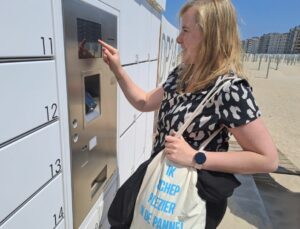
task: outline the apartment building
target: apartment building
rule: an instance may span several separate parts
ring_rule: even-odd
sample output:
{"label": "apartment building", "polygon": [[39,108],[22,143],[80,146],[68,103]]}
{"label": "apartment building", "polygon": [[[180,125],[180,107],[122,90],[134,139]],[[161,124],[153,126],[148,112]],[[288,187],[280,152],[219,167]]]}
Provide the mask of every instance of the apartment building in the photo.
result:
{"label": "apartment building", "polygon": [[255,37],[248,39],[242,41],[242,46],[245,52],[248,53],[256,53],[279,54],[296,54],[300,53],[300,25],[290,29],[288,33],[271,33],[265,34],[259,37]]}
{"label": "apartment building", "polygon": [[259,45],[259,37],[254,37],[250,39],[248,39],[247,53],[257,53]]}
{"label": "apartment building", "polygon": [[271,35],[269,34],[264,34],[264,35],[260,37],[259,42],[258,49],[258,53],[268,53],[269,44]]}
{"label": "apartment building", "polygon": [[300,53],[300,25],[295,27],[291,29],[290,28],[289,34],[287,40],[286,49],[285,49],[287,54],[288,53],[295,54]]}

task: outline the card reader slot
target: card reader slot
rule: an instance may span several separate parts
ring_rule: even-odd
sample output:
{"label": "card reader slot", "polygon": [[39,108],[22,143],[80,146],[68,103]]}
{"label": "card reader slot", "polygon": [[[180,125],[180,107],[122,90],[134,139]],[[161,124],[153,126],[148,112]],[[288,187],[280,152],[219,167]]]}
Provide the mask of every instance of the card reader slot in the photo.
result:
{"label": "card reader slot", "polygon": [[91,186],[91,197],[93,198],[94,196],[100,188],[104,183],[107,178],[107,165],[105,165],[104,169],[100,172],[96,178],[92,181]]}

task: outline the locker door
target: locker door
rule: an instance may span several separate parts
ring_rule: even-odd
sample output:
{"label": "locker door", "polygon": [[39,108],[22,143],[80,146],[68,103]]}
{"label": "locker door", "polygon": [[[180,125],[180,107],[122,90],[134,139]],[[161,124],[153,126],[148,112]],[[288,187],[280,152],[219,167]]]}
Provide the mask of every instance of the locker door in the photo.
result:
{"label": "locker door", "polygon": [[1,111],[0,128],[6,131],[0,131],[0,144],[28,131],[29,131],[58,117],[57,87],[56,80],[55,65],[54,61],[40,61],[38,62],[32,62],[14,63],[0,64],[0,103]]}
{"label": "locker door", "polygon": [[151,12],[152,8],[148,3],[146,0],[142,1],[138,15],[139,18],[137,19],[138,23],[138,29],[139,37],[138,46],[139,46],[138,50],[139,58],[139,62],[144,61],[146,61],[150,59],[150,49],[151,39],[153,35],[156,31],[151,27]]}
{"label": "locker door", "polygon": [[118,158],[118,162],[119,176],[120,185],[122,185],[132,173],[134,171],[135,141],[135,126],[131,126],[123,135],[119,140]]}
{"label": "locker door", "polygon": [[152,8],[151,22],[151,30],[153,31],[149,36],[150,52],[149,50],[150,56],[150,60],[158,59],[159,53],[159,43],[160,35],[161,19],[161,15],[156,11],[153,9]]}
{"label": "locker door", "polygon": [[0,57],[30,57],[53,56],[53,34],[52,11],[52,7],[51,0],[1,0],[0,15],[0,23],[1,33],[0,40],[1,48]]}
{"label": "locker door", "polygon": [[0,161],[4,163],[0,168],[0,178],[1,184],[0,195],[0,200],[1,206],[6,206],[0,208],[0,222],[12,212],[12,211],[16,209],[33,194],[37,191],[62,171],[62,165],[60,148],[59,123],[56,122],[17,141],[0,149]]}
{"label": "locker door", "polygon": [[[124,64],[134,63],[138,60],[139,50],[140,35],[139,32],[140,27],[139,26],[139,19],[140,21],[139,15],[140,7],[137,1],[120,1],[121,12],[126,12],[120,14],[120,53],[121,63]],[[125,13],[127,12],[134,12],[132,13]]]}
{"label": "locker door", "polygon": [[2,225],[1,224],[0,229],[17,229],[21,228],[40,229],[47,229],[60,228],[62,223],[64,223],[64,214],[62,186],[62,178],[61,173],[51,182],[43,189],[13,215]]}
{"label": "locker door", "polygon": [[142,113],[138,118],[136,121],[136,125],[135,126],[136,130],[136,134],[135,139],[136,137],[135,152],[135,162],[134,160],[135,165],[135,169],[137,169],[140,164],[144,161],[145,144],[146,136],[146,113]]}
{"label": "locker door", "polygon": [[[119,134],[122,135],[131,124],[135,121],[138,111],[130,104],[121,90],[120,91],[119,96],[118,100],[119,100],[118,116],[119,122],[118,121],[119,125],[118,127],[119,129]],[[131,66],[123,67],[130,76],[133,81],[135,81],[136,75],[138,74],[138,70],[137,65],[133,65]]]}

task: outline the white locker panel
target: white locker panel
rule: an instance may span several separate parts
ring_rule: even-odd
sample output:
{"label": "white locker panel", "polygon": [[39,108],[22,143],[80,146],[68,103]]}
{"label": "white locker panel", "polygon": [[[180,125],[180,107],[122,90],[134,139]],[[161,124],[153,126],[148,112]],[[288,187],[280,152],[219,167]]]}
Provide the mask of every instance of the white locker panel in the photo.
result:
{"label": "white locker panel", "polygon": [[120,1],[121,10],[120,17],[120,34],[119,39],[120,49],[119,47],[120,53],[121,63],[124,64],[135,63],[138,61],[139,47],[138,43],[140,42],[139,29],[139,22],[140,18],[139,17],[140,5],[135,1],[129,0],[131,1]]}
{"label": "white locker panel", "polygon": [[135,146],[135,162],[134,160],[135,165],[135,169],[139,168],[138,167],[144,160],[145,143],[146,137],[146,113],[142,113],[136,121],[136,125],[135,126],[136,130],[136,134],[135,139],[136,139]]}
{"label": "white locker panel", "polygon": [[54,47],[53,38],[52,7],[51,0],[1,0],[0,17],[0,23],[1,33],[0,40],[1,48],[0,57],[27,57],[48,56],[52,56]]}
{"label": "white locker panel", "polygon": [[159,45],[160,35],[161,19],[161,15],[154,10],[152,10],[151,21],[151,28],[152,32],[150,34],[148,33],[149,38],[150,38],[149,44],[150,51],[149,49],[150,56],[150,60],[157,59],[158,59],[159,53]]}
{"label": "white locker panel", "polygon": [[[139,48],[138,51],[139,57],[139,61],[146,61],[150,59],[150,44],[152,36],[150,35],[154,33],[152,26],[151,27],[152,8],[148,3],[146,0],[143,0],[141,6],[140,4],[140,9],[138,13],[138,18],[137,20],[139,24],[138,25],[139,40],[138,43]],[[155,35],[159,36],[159,33]]]}
{"label": "white locker panel", "polygon": [[[153,134],[154,118],[155,112],[147,112],[146,116],[147,116],[146,121],[147,125],[146,130],[146,136],[145,155],[145,159],[147,159],[150,157],[152,149],[153,142],[153,138],[154,132]],[[157,77],[157,73],[158,61],[151,61],[149,64],[149,68],[148,87],[149,89],[147,90],[152,90],[155,88],[156,88]]]}
{"label": "white locker panel", "polygon": [[137,65],[138,69],[138,70],[137,74],[132,77],[134,82],[140,87],[147,92],[148,91],[149,67],[149,62],[145,62]]}
{"label": "white locker panel", "polygon": [[[156,11],[148,2],[147,0],[140,0],[136,1],[121,1],[120,28],[120,52],[121,60],[122,64],[136,63],[158,58],[158,53],[159,37],[161,14]],[[133,13],[124,13],[126,12],[135,12]]]}
{"label": "white locker panel", "polygon": [[156,86],[157,84],[157,79],[158,75],[157,77],[158,71],[158,61],[151,61],[149,64],[149,68],[148,85],[148,90],[152,90],[158,86]]}
{"label": "white locker panel", "polygon": [[154,123],[154,112],[148,112],[146,115],[146,129],[145,146],[145,157],[146,159],[150,157],[152,149],[154,137],[153,129]]}
{"label": "white locker panel", "polygon": [[[142,89],[146,92],[148,92],[148,78],[149,66],[149,62],[143,62],[145,63],[140,63],[136,65],[134,65],[137,70],[131,76],[131,77],[135,84],[136,84]],[[136,109],[134,109],[134,118],[136,119],[140,116],[142,112]]]}
{"label": "white locker panel", "polygon": [[122,185],[132,173],[134,170],[134,164],[135,144],[135,140],[136,142],[135,135],[135,127],[134,125],[129,128],[119,140],[118,155],[117,162],[118,160],[118,165],[119,179],[120,185]]}
{"label": "white locker panel", "polygon": [[[147,90],[148,72],[148,62],[144,62],[146,63],[140,63],[136,65],[137,69],[137,71],[135,75],[132,75],[132,78],[135,83],[142,89],[147,92],[149,90]],[[140,114],[141,116],[141,111],[135,109],[135,115],[136,119]]]}
{"label": "white locker panel", "polygon": [[58,116],[57,93],[57,89],[55,67],[54,61],[42,61],[38,62],[8,63],[0,64],[0,107],[3,109],[1,113],[0,126],[3,131],[0,132],[0,144],[15,137],[36,127],[49,121]]}
{"label": "white locker panel", "polygon": [[0,168],[0,179],[1,183],[0,196],[0,205],[5,207],[0,207],[0,222],[34,193],[61,171],[61,158],[60,147],[59,124],[60,123],[56,122],[36,132],[0,149],[0,161],[3,162]]}
{"label": "white locker panel", "polygon": [[0,229],[17,229],[21,228],[40,229],[52,229],[57,227],[63,221],[64,217],[62,186],[62,178],[61,174],[51,182],[27,203],[2,225],[1,224]]}
{"label": "white locker panel", "polygon": [[[119,94],[119,109],[118,107],[119,124],[118,129],[119,127],[119,133],[121,136],[128,127],[133,123],[136,118],[137,111],[136,110],[128,101],[123,93],[120,88],[119,88],[121,92]],[[130,66],[124,67],[125,71],[128,73],[132,80],[136,80],[134,78],[135,75],[136,77],[138,70],[137,65],[132,65]]]}

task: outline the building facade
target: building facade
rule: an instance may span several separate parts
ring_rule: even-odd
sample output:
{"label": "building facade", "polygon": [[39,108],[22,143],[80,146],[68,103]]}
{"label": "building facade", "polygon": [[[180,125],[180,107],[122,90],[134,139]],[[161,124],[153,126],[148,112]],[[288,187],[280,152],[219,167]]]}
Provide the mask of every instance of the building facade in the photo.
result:
{"label": "building facade", "polygon": [[249,39],[247,52],[250,53],[256,53],[258,52],[259,42],[259,37],[254,37],[250,39]]}
{"label": "building facade", "polygon": [[242,41],[242,46],[245,53],[253,53],[276,54],[299,54],[300,52],[300,25],[290,29],[288,33],[271,33],[265,34],[259,37],[254,37]]}
{"label": "building facade", "polygon": [[286,49],[286,53],[295,54],[300,53],[300,26],[293,27],[295,28],[290,29],[287,40]]}
{"label": "building facade", "polygon": [[264,34],[264,35],[260,37],[258,48],[258,53],[268,53],[269,44],[270,40],[270,36],[271,38],[270,34]]}

